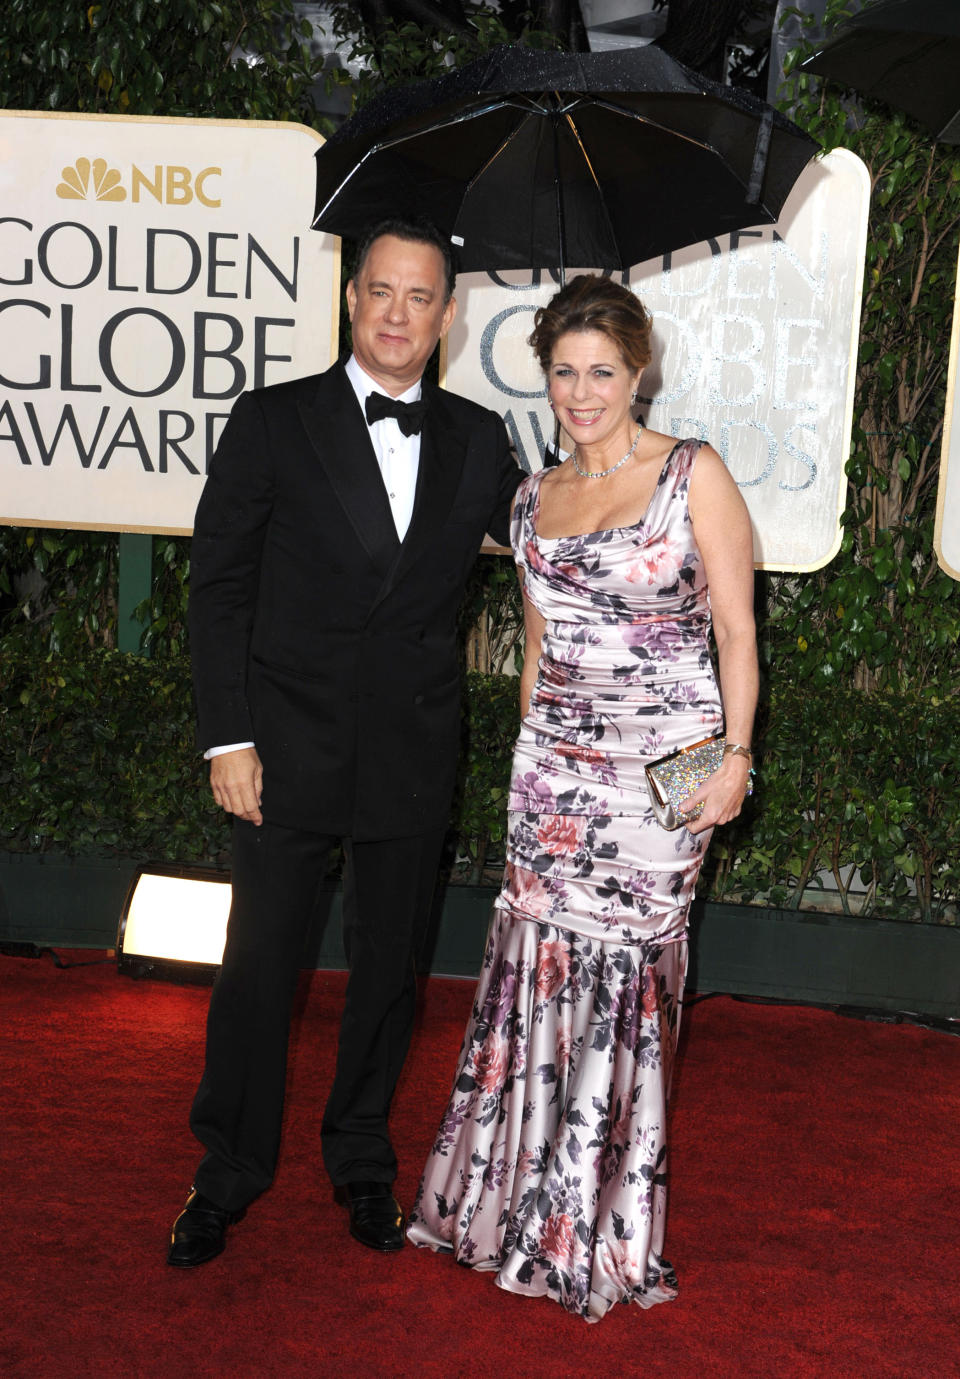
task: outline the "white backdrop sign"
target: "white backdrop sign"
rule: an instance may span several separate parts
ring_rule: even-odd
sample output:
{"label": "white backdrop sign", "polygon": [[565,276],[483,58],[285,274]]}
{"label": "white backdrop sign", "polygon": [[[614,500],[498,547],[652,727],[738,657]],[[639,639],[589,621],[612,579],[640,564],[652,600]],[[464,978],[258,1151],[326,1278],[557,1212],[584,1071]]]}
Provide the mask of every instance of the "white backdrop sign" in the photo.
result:
{"label": "white backdrop sign", "polygon": [[960,365],[960,254],[958,254],[957,281],[949,362],[946,400],[934,544],[939,564],[943,570],[955,579],[960,579],[960,387],[958,383],[958,369]]}
{"label": "white backdrop sign", "polygon": [[[866,165],[848,150],[837,150],[804,170],[776,225],[741,231],[635,267],[623,277],[654,314],[653,359],[641,382],[644,418],[652,428],[676,435],[708,438],[721,454],[741,488],[754,522],[756,562],[765,569],[811,570],[828,562],[840,545],[839,517],[844,505],[870,187]],[[458,281],[459,312],[447,340],[446,385],[502,413],[526,469],[538,468],[553,425],[542,376],[526,343],[534,311],[556,291],[556,278],[546,273],[463,274]]]}
{"label": "white backdrop sign", "polygon": [[335,356],[339,290],[339,241],[310,231],[314,194],[313,155],[321,138],[297,124],[0,112],[0,521],[17,524],[188,533],[212,452],[235,398],[243,389],[293,378],[326,368]]}

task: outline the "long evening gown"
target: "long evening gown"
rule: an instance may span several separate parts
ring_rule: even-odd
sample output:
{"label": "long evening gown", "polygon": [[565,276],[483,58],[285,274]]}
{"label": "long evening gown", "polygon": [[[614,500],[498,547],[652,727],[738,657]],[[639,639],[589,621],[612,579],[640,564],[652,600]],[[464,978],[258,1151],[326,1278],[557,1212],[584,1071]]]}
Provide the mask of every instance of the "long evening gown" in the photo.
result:
{"label": "long evening gown", "polygon": [[536,532],[542,471],[524,480],[515,503],[512,542],[528,596],[546,620],[539,671],[513,761],[506,869],[454,1085],[410,1218],[409,1238],[478,1269],[495,1271],[498,1285],[515,1292],[550,1296],[593,1322],[618,1300],[648,1306],[676,1296],[676,1275],[662,1256],[666,1202],[666,1112],[686,967],[688,910],[709,835],[660,828],[650,809],[642,771],[646,762],[722,729],[721,705],[708,648],[710,613],[703,563],[692,533],[686,497],[700,442],[678,441],[665,463],[647,512],[638,524],[571,537],[541,538]]}

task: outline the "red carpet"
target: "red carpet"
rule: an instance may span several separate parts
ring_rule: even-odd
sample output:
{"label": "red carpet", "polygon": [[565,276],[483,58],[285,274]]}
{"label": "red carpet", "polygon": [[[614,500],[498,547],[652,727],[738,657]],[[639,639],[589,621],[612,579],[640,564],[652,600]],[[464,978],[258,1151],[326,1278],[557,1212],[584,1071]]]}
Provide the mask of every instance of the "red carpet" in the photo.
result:
{"label": "red carpet", "polygon": [[[111,964],[56,970],[50,961],[0,957],[3,1101],[0,1159],[5,1240],[0,1268],[0,1374],[5,1379],[256,1379],[354,1376],[481,1379],[640,1375],[647,1379],[725,1376],[951,1379],[960,1374],[957,1289],[960,1276],[960,1040],[947,1034],[850,1020],[818,1010],[749,1005],[721,996],[693,1006],[687,1014],[673,1115],[671,1216],[666,1249],[680,1276],[681,1299],[648,1312],[622,1306],[592,1328],[554,1304],[506,1295],[487,1278],[411,1248],[383,1261],[350,1240],[319,1163],[318,1136],[343,983],[341,974],[305,976],[293,1050],[287,1136],[277,1184],[232,1231],[226,1255],[193,1273],[164,1265],[165,1238],[199,1154],[184,1121],[199,1070],[207,990],[121,978]],[[421,1025],[395,1109],[395,1136],[402,1158],[400,1200],[409,1203],[445,1097],[471,995],[471,984],[433,979],[425,987]]]}

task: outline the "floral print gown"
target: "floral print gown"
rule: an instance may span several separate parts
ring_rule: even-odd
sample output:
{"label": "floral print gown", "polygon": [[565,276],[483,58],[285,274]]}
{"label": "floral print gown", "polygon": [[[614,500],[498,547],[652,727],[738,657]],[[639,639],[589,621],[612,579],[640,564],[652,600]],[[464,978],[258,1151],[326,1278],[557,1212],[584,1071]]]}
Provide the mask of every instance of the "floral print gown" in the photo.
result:
{"label": "floral print gown", "polygon": [[495,907],[474,1006],[462,1046],[456,1079],[410,1218],[409,1238],[478,1269],[494,1271],[498,1285],[515,1292],[549,1296],[592,1322],[619,1300],[649,1306],[676,1296],[675,1274],[662,1256],[666,1201],[666,1111],[686,966],[688,909],[709,835],[662,829],[649,808],[643,769],[647,762],[722,729],[722,709],[708,649],[710,614],[704,568],[690,525],[687,494],[700,443],[685,439],[670,452],[642,522],[584,535],[543,539],[536,532],[542,471],[524,480],[515,502],[512,542],[528,596],[547,621],[537,679],[514,756],[505,878]]}

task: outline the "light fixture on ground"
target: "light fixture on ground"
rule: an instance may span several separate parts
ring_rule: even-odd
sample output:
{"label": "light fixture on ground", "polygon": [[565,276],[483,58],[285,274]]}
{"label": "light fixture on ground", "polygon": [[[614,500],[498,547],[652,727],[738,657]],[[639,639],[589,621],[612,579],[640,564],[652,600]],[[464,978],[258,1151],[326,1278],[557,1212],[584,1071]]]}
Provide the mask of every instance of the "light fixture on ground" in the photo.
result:
{"label": "light fixture on ground", "polygon": [[131,881],[120,919],[117,942],[118,970],[135,976],[154,975],[188,979],[209,978],[221,963],[231,896],[230,874],[212,869],[159,866],[143,866]]}

